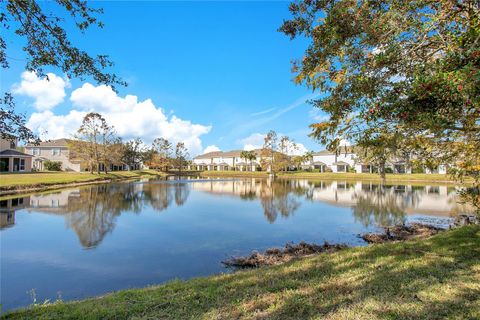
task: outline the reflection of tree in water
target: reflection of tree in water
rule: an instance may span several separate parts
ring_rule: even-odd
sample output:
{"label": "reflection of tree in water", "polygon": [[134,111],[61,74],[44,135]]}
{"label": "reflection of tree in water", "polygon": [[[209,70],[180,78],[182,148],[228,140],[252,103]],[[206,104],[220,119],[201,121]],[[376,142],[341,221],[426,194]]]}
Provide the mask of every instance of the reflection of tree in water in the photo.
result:
{"label": "reflection of tree in water", "polygon": [[[300,207],[300,203],[297,199],[298,195],[301,194],[301,188],[294,185],[294,181],[290,180],[275,180],[273,181],[265,180],[260,183],[260,191],[259,195],[262,206],[263,207],[265,216],[270,223],[274,222],[280,213],[282,217],[287,217],[290,215]],[[305,194],[306,189],[303,187],[303,194]]]}
{"label": "reflection of tree in water", "polygon": [[104,185],[81,189],[79,196],[70,198],[64,212],[69,213],[66,217],[66,222],[77,234],[82,245],[87,248],[95,247],[101,242],[106,234],[112,231],[115,225],[116,217],[124,211],[140,212],[141,206],[141,200],[134,189],[132,184],[123,184],[110,186]]}
{"label": "reflection of tree in water", "polygon": [[404,223],[406,214],[405,209],[409,206],[414,205],[418,200],[418,196],[415,192],[409,191],[395,192],[395,188],[391,186],[383,187],[379,185],[370,191],[365,191],[359,194],[355,194],[356,203],[352,209],[353,215],[356,221],[360,221],[366,228],[371,225],[386,226],[402,223]]}
{"label": "reflection of tree in water", "polygon": [[154,209],[158,211],[162,211],[166,209],[175,201],[176,205],[181,206],[187,201],[190,191],[187,183],[177,182],[179,183],[159,183],[145,184],[143,188],[143,195],[145,199]]}
{"label": "reflection of tree in water", "polygon": [[175,203],[179,206],[183,205],[187,200],[190,192],[190,190],[187,185],[186,183],[176,183],[175,186]]}
{"label": "reflection of tree in water", "polygon": [[128,183],[124,184],[102,185],[80,189],[79,197],[70,197],[67,205],[65,208],[65,213],[69,213],[66,217],[67,224],[75,231],[83,247],[90,248],[97,246],[103,239],[107,233],[112,231],[115,226],[115,221],[117,216],[126,211],[136,213],[140,213],[145,204],[149,204],[155,209],[160,211],[166,209],[171,203],[174,198],[177,205],[183,205],[186,201],[189,194],[189,190],[186,184],[143,184]]}

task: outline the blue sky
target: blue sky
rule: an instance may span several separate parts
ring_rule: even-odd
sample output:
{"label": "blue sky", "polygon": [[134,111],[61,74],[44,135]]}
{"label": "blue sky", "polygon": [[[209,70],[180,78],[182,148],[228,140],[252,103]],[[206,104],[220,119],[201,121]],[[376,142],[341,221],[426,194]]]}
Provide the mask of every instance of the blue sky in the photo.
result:
{"label": "blue sky", "polygon": [[[92,54],[107,53],[116,64],[113,70],[130,84],[127,88],[119,88],[118,96],[101,89],[92,80],[65,79],[59,70],[49,70],[58,76],[59,85],[64,87],[64,97],[57,91],[57,100],[39,108],[39,94],[45,91],[34,89],[42,79],[22,80],[23,62],[11,59],[11,68],[2,73],[2,90],[13,88],[16,93],[18,110],[26,113],[34,130],[42,130],[44,138],[53,138],[62,133],[59,123],[70,123],[61,129],[68,134],[76,124],[74,118],[89,110],[105,111],[107,120],[117,126],[127,139],[139,134],[147,141],[157,134],[164,134],[172,140],[193,138],[189,140],[193,155],[214,144],[222,150],[241,149],[246,145],[258,143],[259,137],[271,129],[291,137],[309,149],[317,150],[322,147],[308,137],[308,126],[319,114],[303,101],[315,96],[310,90],[292,83],[291,60],[302,56],[307,45],[306,41],[298,40],[292,41],[277,30],[283,20],[289,17],[288,2],[106,2],[95,3],[105,9],[101,19],[105,24],[104,29],[90,29],[84,36],[72,31],[72,42]],[[115,113],[116,104],[125,109],[136,106],[149,99],[153,106],[143,105],[139,110],[144,111],[153,108],[160,110],[152,119],[133,118],[129,112]],[[9,37],[8,56],[21,59],[21,41],[16,37]],[[127,95],[137,96],[137,100],[125,99]],[[92,85],[85,88],[86,81]],[[141,122],[141,129],[135,126]],[[114,113],[109,120],[110,111]]]}

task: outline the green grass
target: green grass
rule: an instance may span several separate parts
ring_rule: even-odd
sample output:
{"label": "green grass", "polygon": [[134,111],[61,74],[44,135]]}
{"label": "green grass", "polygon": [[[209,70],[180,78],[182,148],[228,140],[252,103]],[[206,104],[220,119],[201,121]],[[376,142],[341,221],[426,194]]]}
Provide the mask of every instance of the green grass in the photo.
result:
{"label": "green grass", "polygon": [[[307,179],[330,180],[357,180],[380,181],[382,180],[378,174],[359,173],[331,173],[309,172],[304,172],[296,172],[280,173],[276,176],[280,178],[296,178]],[[445,182],[454,182],[449,175],[435,174],[386,174],[386,181],[404,181]],[[232,171],[205,171],[200,173],[201,176],[210,177],[269,177],[267,172]]]}
{"label": "green grass", "polygon": [[0,190],[32,188],[55,185],[75,183],[90,182],[105,180],[114,180],[145,177],[150,176],[166,175],[163,173],[151,170],[140,170],[136,171],[117,171],[104,174],[105,173],[98,174],[70,172],[48,172],[26,173],[4,174],[0,174]]}
{"label": "green grass", "polygon": [[[359,180],[380,181],[381,179],[380,174],[360,173],[330,173],[308,172],[291,172],[278,175],[281,177],[297,178],[316,179],[322,179],[329,180],[327,179],[338,180]],[[437,174],[386,174],[386,181],[425,181],[432,182],[430,181],[447,182],[454,182],[449,175]]]}
{"label": "green grass", "polygon": [[160,319],[369,319],[480,319],[480,226],[468,226],[439,234],[428,239],[353,248],[331,254],[323,254],[299,259],[278,266],[195,279],[187,281],[174,281],[164,285],[120,291],[97,298],[67,303],[59,302],[45,306],[37,306],[4,315],[6,319]]}

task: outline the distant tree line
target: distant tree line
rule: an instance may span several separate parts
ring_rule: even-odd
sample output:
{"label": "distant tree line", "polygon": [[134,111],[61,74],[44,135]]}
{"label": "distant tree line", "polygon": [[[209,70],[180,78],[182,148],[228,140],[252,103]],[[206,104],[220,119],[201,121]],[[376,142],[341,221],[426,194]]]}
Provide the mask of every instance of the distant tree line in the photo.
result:
{"label": "distant tree line", "polygon": [[138,169],[142,163],[151,168],[165,171],[172,170],[176,170],[181,171],[188,163],[189,152],[184,143],[180,142],[174,145],[166,139],[161,137],[155,139],[149,148],[139,137],[125,142],[117,134],[114,127],[109,125],[102,115],[94,112],[89,112],[84,118],[80,127],[75,134],[73,139],[69,141],[70,154],[70,158],[82,161],[86,166],[90,172],[108,172],[111,166],[128,166],[129,170],[134,169]]}

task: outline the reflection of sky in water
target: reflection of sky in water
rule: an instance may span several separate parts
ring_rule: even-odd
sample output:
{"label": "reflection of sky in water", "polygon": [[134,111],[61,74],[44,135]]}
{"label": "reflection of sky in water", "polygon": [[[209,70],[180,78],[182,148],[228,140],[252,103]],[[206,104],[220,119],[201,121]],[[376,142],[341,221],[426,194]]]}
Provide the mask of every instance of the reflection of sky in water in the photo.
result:
{"label": "reflection of sky in water", "polygon": [[448,226],[451,216],[468,210],[456,204],[454,189],[446,186],[414,186],[402,185],[381,187],[375,184],[345,181],[310,182],[303,180],[279,180],[273,183],[262,179],[220,180],[180,180],[141,182],[91,186],[23,197],[0,202],[1,250],[1,301],[4,310],[26,305],[32,302],[26,292],[34,288],[39,299],[55,299],[60,291],[65,300],[101,294],[109,291],[158,283],[175,278],[187,278],[226,271],[219,262],[231,255],[237,255],[303,240],[311,242],[343,242],[352,245],[363,245],[357,234],[375,230],[378,226],[411,221],[418,221]]}

